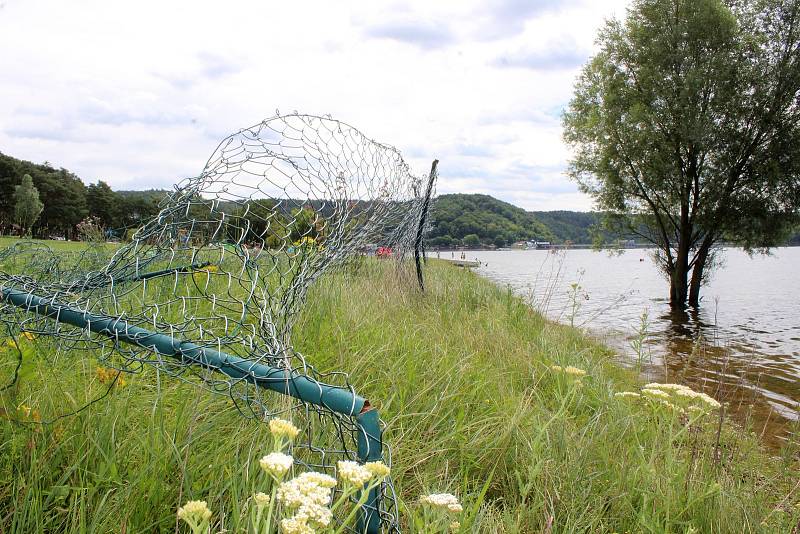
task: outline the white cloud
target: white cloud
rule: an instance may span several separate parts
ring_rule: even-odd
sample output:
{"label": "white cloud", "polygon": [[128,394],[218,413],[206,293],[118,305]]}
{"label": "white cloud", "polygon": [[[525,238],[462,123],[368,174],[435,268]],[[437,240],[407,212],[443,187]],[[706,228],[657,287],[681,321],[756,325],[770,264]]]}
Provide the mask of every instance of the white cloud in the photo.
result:
{"label": "white cloud", "polygon": [[397,146],[417,171],[426,172],[433,158],[441,159],[439,192],[483,192],[530,209],[590,209],[590,202],[563,174],[569,154],[562,142],[559,115],[571,95],[574,78],[592,50],[594,37],[605,17],[623,14],[624,0],[605,2],[578,0],[568,2],[505,0],[490,4],[478,1],[350,2],[132,2],[32,0],[5,0],[0,12],[0,64],[5,80],[0,86],[0,151],[17,157],[64,166],[89,181],[103,179],[119,190],[169,186],[186,176],[197,174],[222,137],[280,111],[331,114],[378,140]]}

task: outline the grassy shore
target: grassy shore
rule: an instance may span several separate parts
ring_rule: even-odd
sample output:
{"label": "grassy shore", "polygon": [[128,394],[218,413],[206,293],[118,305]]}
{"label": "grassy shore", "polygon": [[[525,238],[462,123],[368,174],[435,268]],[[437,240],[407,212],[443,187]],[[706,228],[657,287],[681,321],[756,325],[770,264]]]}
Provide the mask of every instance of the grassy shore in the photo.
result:
{"label": "grassy shore", "polygon": [[[800,519],[799,468],[792,456],[770,457],[753,437],[719,421],[716,411],[686,426],[684,418],[658,405],[614,397],[615,392],[637,390],[637,377],[613,365],[611,352],[571,328],[553,324],[506,291],[470,273],[432,260],[427,270],[427,293],[414,291],[413,280],[399,281],[391,263],[366,262],[358,269],[324,276],[313,288],[295,331],[295,343],[319,369],[347,371],[357,391],[377,406],[388,426],[385,438],[393,450],[393,475],[403,508],[410,509],[421,492],[446,491],[459,494],[467,510],[477,510],[462,525],[465,532],[790,532]],[[268,439],[265,426],[240,418],[228,399],[167,378],[157,381],[152,373],[128,378],[126,385],[75,415],[45,426],[14,423],[23,404],[43,418],[79,407],[105,390],[95,372],[96,362],[82,353],[50,354],[45,340],[33,340],[20,384],[4,391],[0,401],[0,532],[133,532],[176,531],[175,509],[188,499],[206,499],[215,514],[215,531],[239,531],[237,503],[253,493],[258,460]],[[14,356],[8,350],[0,356],[3,378],[11,377]],[[587,373],[580,379],[552,368],[574,366]]]}

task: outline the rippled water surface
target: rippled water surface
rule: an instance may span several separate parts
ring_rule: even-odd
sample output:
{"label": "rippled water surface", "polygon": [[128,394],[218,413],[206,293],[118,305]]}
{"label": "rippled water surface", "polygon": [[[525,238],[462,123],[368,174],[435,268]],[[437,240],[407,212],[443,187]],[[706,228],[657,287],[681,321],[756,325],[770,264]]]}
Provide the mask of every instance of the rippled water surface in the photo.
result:
{"label": "rippled water surface", "polygon": [[[619,350],[624,363],[639,366],[652,379],[686,383],[729,403],[728,412],[764,437],[771,444],[780,445],[794,433],[796,440],[800,414],[800,247],[776,249],[772,255],[750,257],[739,249],[727,249],[720,254],[724,265],[715,272],[704,291],[700,311],[687,313],[672,313],[667,301],[668,285],[656,269],[647,250],[629,250],[618,256],[589,250],[547,251],[469,251],[466,258],[482,261],[476,272],[511,288],[528,299],[551,318],[588,329]],[[644,350],[637,353],[633,346],[646,311],[647,317],[647,342]],[[449,258],[451,253],[442,253],[442,258]]]}

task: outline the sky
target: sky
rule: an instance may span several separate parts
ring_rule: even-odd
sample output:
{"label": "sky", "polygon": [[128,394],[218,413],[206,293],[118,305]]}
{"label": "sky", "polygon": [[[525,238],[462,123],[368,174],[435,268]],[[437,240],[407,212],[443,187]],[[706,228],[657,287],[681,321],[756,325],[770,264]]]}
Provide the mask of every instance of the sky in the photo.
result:
{"label": "sky", "polygon": [[352,125],[371,138],[395,146],[418,174],[426,173],[434,157],[440,160],[437,193],[486,193],[529,210],[591,210],[592,203],[565,174],[570,153],[562,139],[560,118],[581,68],[596,50],[595,36],[608,17],[624,17],[626,0],[429,0],[405,2],[381,1],[176,1],[0,0],[0,152],[39,163],[46,161],[72,171],[89,183],[104,179],[114,189],[170,188],[184,177],[197,176],[222,138],[278,113],[329,114]]}

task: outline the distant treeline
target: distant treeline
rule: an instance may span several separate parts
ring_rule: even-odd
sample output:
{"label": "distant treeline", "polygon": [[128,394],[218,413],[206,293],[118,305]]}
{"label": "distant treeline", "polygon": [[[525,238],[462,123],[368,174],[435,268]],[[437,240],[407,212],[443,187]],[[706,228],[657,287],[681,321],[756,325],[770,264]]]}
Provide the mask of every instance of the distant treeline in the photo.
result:
{"label": "distant treeline", "polygon": [[[483,194],[446,194],[437,198],[431,213],[431,231],[427,242],[431,247],[483,246],[505,247],[519,241],[548,241],[555,244],[589,244],[600,242],[608,244],[621,242],[640,241],[632,234],[614,233],[603,227],[602,214],[597,212],[559,211],[535,211],[531,212]],[[800,245],[800,229],[786,241],[791,245]]]}
{"label": "distant treeline", "polygon": [[[52,237],[77,238],[77,225],[88,216],[96,217],[109,236],[122,237],[130,230],[153,218],[159,211],[161,202],[167,194],[167,190],[127,191],[114,191],[103,181],[87,186],[78,176],[64,168],[56,168],[49,163],[37,164],[0,153],[0,234],[19,233],[15,218],[14,192],[25,174],[31,175],[44,209],[32,229],[33,237],[44,238]],[[446,194],[438,197],[433,205],[430,218],[431,230],[427,242],[432,247],[481,246],[505,247],[519,241],[547,241],[558,244],[570,243],[584,244],[593,243],[597,231],[605,242],[623,238],[600,230],[600,214],[591,212],[561,211],[540,211],[530,212],[487,195],[477,194]],[[800,245],[800,232],[789,239],[789,244]]]}
{"label": "distant treeline", "polygon": [[8,156],[0,153],[0,234],[17,233],[14,195],[16,186],[20,184],[25,173],[30,175],[44,207],[32,230],[32,235],[37,238],[62,237],[73,240],[77,235],[77,225],[88,216],[95,216],[105,228],[122,236],[127,228],[133,228],[157,214],[159,210],[159,202],[165,197],[166,191],[114,191],[103,181],[86,186],[78,176],[64,168],[56,168],[48,163],[36,164]]}

